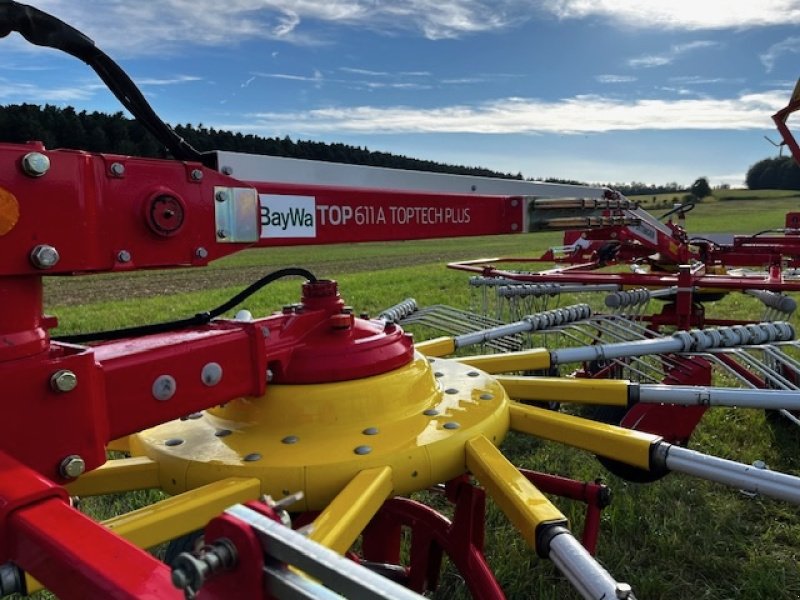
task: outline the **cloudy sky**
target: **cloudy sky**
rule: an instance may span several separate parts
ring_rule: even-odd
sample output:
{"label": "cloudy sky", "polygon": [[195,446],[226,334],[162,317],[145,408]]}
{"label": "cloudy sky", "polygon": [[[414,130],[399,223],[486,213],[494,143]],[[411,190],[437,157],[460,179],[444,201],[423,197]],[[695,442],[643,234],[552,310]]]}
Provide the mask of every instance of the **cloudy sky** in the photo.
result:
{"label": "cloudy sky", "polygon": [[[769,116],[785,105],[800,71],[800,0],[266,0],[34,0],[28,3],[56,15],[83,31],[127,70],[166,122],[199,124],[257,134],[347,143],[427,159],[523,173],[526,177],[558,177],[594,182],[690,183],[701,175],[715,183],[741,184],[748,166],[778,152],[764,137],[778,138]],[[0,42],[0,103],[46,103],[114,113],[120,108],[84,64],[51,51],[31,48],[15,35]]]}

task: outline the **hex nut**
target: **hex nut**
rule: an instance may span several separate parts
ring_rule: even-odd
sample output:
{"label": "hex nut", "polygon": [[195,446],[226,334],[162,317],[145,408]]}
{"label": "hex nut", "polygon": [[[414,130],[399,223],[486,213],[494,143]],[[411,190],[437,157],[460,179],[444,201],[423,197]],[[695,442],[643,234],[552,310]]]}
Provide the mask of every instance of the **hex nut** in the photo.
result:
{"label": "hex nut", "polygon": [[52,246],[44,244],[40,244],[33,248],[30,255],[30,261],[37,269],[49,269],[55,266],[60,261],[60,256],[56,248]]}
{"label": "hex nut", "polygon": [[51,377],[50,382],[51,388],[55,391],[64,393],[69,392],[75,389],[77,385],[77,377],[74,372],[66,369],[56,371]]}
{"label": "hex nut", "polygon": [[69,455],[61,462],[59,470],[61,475],[66,478],[75,479],[84,473],[86,465],[83,459],[78,455]]}
{"label": "hex nut", "polygon": [[30,152],[23,157],[22,162],[22,169],[26,175],[36,178],[41,177],[49,171],[50,165],[50,159],[44,154],[37,152]]}

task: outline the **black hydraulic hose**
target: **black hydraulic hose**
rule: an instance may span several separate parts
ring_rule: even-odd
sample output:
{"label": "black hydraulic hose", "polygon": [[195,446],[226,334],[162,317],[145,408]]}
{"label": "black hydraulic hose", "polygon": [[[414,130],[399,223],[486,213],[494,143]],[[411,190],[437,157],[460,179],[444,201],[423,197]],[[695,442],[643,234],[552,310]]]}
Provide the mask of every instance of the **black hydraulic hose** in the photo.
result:
{"label": "black hydraulic hose", "polygon": [[316,282],[317,278],[308,270],[297,267],[288,267],[271,273],[261,278],[222,304],[206,312],[198,313],[191,317],[165,322],[82,334],[78,334],[54,337],[54,341],[77,344],[101,341],[108,341],[169,332],[207,324],[213,319],[233,308],[250,296],[270,283],[287,276],[301,276],[312,282]]}
{"label": "black hydraulic hose", "polygon": [[10,0],[0,0],[0,37],[4,37],[13,32],[18,32],[31,44],[57,49],[78,58],[92,68],[115,96],[134,117],[167,148],[175,159],[211,163],[213,156],[199,152],[159,118],[137,87],[120,66],[96,46],[94,42],[86,35],[55,17],[36,8]]}

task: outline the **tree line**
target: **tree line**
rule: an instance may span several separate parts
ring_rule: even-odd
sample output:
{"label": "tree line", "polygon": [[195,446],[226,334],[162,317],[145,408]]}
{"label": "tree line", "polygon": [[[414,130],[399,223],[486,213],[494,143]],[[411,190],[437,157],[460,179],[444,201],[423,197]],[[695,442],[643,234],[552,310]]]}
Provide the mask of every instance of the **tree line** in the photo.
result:
{"label": "tree line", "polygon": [[[82,111],[78,112],[72,107],[62,108],[50,105],[21,104],[17,105],[0,106],[0,140],[13,143],[22,143],[32,140],[42,141],[47,148],[67,148],[98,152],[156,158],[167,157],[166,151],[158,141],[134,120],[126,118],[121,111],[114,114]],[[370,151],[367,147],[303,140],[295,141],[287,137],[265,137],[211,128],[200,125],[185,124],[174,126],[175,132],[200,151],[220,150],[333,162],[467,175],[522,179],[522,174],[504,173],[484,168],[445,164],[384,152]]]}
{"label": "tree line", "polygon": [[[97,152],[159,158],[167,157],[166,151],[158,141],[134,120],[125,117],[123,112],[109,113],[78,111],[71,107],[62,108],[50,105],[19,104],[0,106],[0,141],[22,143],[32,140],[42,141],[47,148],[69,148]],[[522,173],[506,173],[484,168],[440,163],[344,144],[292,139],[288,137],[265,137],[188,124],[174,126],[176,132],[199,150],[221,150],[342,163],[467,175],[523,179]],[[751,167],[747,175],[747,186],[752,189],[800,189],[800,168],[789,158],[775,158],[762,160]],[[674,182],[658,185],[633,182],[610,182],[597,184],[615,189],[626,195],[651,195],[688,192],[687,187]],[[527,180],[584,185],[585,182],[552,178],[529,178]]]}

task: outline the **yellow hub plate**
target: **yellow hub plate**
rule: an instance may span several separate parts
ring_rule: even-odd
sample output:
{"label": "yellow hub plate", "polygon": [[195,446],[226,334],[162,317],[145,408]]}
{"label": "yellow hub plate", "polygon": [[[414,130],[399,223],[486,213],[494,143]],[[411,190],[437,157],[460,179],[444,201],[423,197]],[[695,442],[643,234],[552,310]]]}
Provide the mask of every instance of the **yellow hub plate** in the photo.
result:
{"label": "yellow hub plate", "polygon": [[406,495],[467,472],[465,442],[481,434],[499,445],[509,428],[509,400],[503,388],[490,376],[474,368],[446,359],[427,359],[418,354],[409,365],[379,376],[337,383],[304,385],[270,385],[265,397],[234,400],[222,407],[154,428],[131,437],[130,445],[133,455],[145,455],[159,463],[161,485],[169,494],[182,492],[228,477],[255,477],[262,481],[262,492],[278,499],[302,489],[306,498],[292,510],[322,510],[361,470],[382,466],[391,466],[394,494]]}

